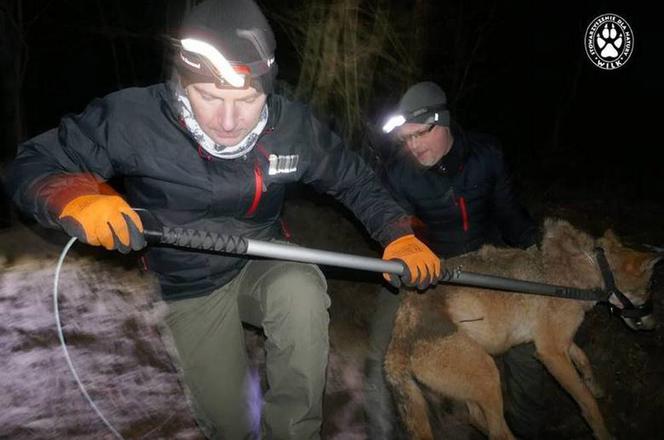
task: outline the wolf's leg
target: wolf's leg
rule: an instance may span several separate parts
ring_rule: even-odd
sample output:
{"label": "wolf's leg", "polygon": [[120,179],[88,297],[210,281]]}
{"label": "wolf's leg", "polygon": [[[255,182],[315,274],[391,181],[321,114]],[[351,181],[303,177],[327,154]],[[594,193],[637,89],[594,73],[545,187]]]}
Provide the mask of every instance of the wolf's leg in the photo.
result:
{"label": "wolf's leg", "polygon": [[488,428],[486,419],[483,412],[478,404],[474,402],[468,401],[466,403],[469,413],[469,420],[473,426],[484,434],[488,436]]}
{"label": "wolf's leg", "polygon": [[571,358],[574,364],[580,373],[584,382],[595,398],[600,398],[604,397],[604,392],[600,385],[596,381],[589,361],[586,355],[580,347],[574,343],[571,344],[569,352]]}
{"label": "wolf's leg", "polygon": [[487,375],[486,382],[482,388],[474,390],[477,396],[476,402],[481,409],[486,424],[486,428],[490,439],[503,440],[513,440],[514,438],[504,418],[503,407],[503,402],[498,371],[491,358],[492,367],[490,375]]}
{"label": "wolf's leg", "polygon": [[416,440],[433,440],[433,434],[428,417],[427,407],[427,403],[419,386],[413,378],[404,378],[395,383],[392,377],[388,376],[388,380],[392,386],[393,394],[402,421],[406,428],[411,439]]}
{"label": "wolf's leg", "polygon": [[[412,368],[411,345],[408,341],[407,331],[402,333],[396,332],[393,337],[386,354],[384,366],[385,370],[385,376],[390,387],[401,421],[406,428],[411,439],[433,440],[433,433],[428,419],[427,402],[417,382],[413,379]],[[397,321],[403,318],[403,314],[397,317]]]}
{"label": "wolf's leg", "polygon": [[577,372],[565,350],[553,345],[549,345],[536,341],[538,356],[547,368],[563,387],[575,400],[580,407],[584,417],[591,427],[595,436],[601,440],[612,438],[605,424],[596,401],[590,391]]}
{"label": "wolf's leg", "polygon": [[[471,421],[479,425],[480,430],[485,430],[491,439],[512,439],[513,437],[503,417],[503,404],[498,370],[492,357],[478,344],[463,334],[458,333],[451,336],[420,342],[414,348],[411,355],[412,371],[415,379],[436,393],[467,402],[470,411]],[[480,409],[483,416],[478,416]]]}

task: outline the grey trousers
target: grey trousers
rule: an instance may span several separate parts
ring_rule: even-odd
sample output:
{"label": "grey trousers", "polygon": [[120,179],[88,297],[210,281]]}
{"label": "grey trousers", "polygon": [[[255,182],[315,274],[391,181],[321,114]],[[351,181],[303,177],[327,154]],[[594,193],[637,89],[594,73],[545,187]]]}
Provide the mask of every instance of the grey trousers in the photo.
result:
{"label": "grey trousers", "polygon": [[[369,439],[382,440],[407,438],[399,425],[396,409],[386,382],[383,367],[384,357],[391,338],[395,316],[402,297],[385,288],[378,293],[376,308],[370,324],[369,351],[365,368],[365,382],[364,389],[366,405],[367,429]],[[519,438],[530,439],[537,438],[544,423],[547,412],[539,395],[545,384],[553,381],[544,367],[534,356],[535,352],[533,343],[511,348],[503,357],[505,368],[505,381],[508,395],[506,401],[506,416],[509,424]]]}
{"label": "grey trousers", "polygon": [[[205,433],[211,438],[229,440],[258,438],[279,439],[319,439],[322,420],[322,403],[329,346],[328,333],[330,299],[327,293],[327,284],[320,270],[315,265],[265,260],[251,260],[231,282],[207,296],[168,302],[167,323],[173,335],[185,381],[194,399],[194,412]],[[261,401],[256,401],[256,378],[249,373],[242,322],[263,328],[266,338],[266,371],[269,388]]]}

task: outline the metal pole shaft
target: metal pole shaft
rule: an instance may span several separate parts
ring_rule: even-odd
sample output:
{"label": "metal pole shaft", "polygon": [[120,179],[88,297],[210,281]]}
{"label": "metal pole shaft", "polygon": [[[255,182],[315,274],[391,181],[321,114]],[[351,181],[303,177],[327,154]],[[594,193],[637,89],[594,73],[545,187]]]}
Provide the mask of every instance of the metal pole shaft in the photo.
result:
{"label": "metal pole shaft", "polygon": [[[400,275],[404,273],[403,263],[396,261],[387,261],[377,258],[359,256],[270,242],[247,239],[247,249],[246,254],[256,256],[355,269]],[[584,300],[598,300],[603,298],[600,291],[579,289],[536,282],[507,278],[499,276],[466,272],[456,268],[452,270],[444,269],[443,275],[440,281],[442,283],[535,294],[548,296],[579,299]]]}
{"label": "metal pole shaft", "polygon": [[404,272],[403,263],[395,261],[388,261],[377,258],[367,257],[334,252],[289,245],[282,244],[278,243],[247,239],[248,244],[246,254],[256,256],[332,266],[364,270],[374,272],[385,272],[400,275]]}
{"label": "metal pole shaft", "polygon": [[[401,276],[406,271],[401,261],[386,261],[381,259],[327,251],[279,243],[264,241],[189,229],[163,227],[161,231],[151,231],[145,236],[158,243],[179,247],[254,256],[347,268],[383,273],[391,273]],[[452,270],[444,269],[440,282],[445,283],[517,292],[586,300],[606,300],[601,290],[581,289],[520,280],[491,275],[463,272],[458,267]]]}

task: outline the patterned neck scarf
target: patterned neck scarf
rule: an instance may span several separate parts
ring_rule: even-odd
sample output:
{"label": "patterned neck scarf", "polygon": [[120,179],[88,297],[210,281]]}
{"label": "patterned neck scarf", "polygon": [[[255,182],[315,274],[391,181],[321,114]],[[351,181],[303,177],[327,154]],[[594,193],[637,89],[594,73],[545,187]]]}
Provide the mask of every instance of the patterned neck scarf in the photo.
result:
{"label": "patterned neck scarf", "polygon": [[202,148],[212,156],[223,159],[234,159],[245,155],[251,151],[255,145],[261,133],[267,124],[268,114],[268,107],[266,102],[261,111],[260,117],[255,127],[237,144],[228,146],[216,144],[202,129],[196,120],[194,116],[190,101],[186,96],[183,89],[178,85],[175,92],[176,97],[180,105],[180,114],[183,119],[188,130],[196,140]]}

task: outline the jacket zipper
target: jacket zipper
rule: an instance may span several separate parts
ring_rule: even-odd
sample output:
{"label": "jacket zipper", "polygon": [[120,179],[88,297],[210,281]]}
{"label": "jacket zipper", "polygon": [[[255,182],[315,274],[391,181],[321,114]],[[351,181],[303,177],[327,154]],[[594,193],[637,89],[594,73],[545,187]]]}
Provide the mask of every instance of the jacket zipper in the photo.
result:
{"label": "jacket zipper", "polygon": [[467,232],[469,228],[469,223],[465,199],[462,195],[459,199],[460,206],[462,218],[464,232]]}
{"label": "jacket zipper", "polygon": [[457,199],[457,197],[452,190],[452,196],[455,206],[459,207],[462,221],[462,227],[464,232],[467,232],[469,228],[469,220],[467,210],[466,202],[464,197],[462,196]]}
{"label": "jacket zipper", "polygon": [[257,164],[254,168],[255,184],[255,189],[254,198],[252,203],[249,209],[245,215],[245,217],[249,217],[253,216],[259,204],[262,197],[263,189],[263,172]]}
{"label": "jacket zipper", "polygon": [[[264,177],[263,172],[260,166],[258,158],[255,163],[254,169],[255,183],[255,189],[254,198],[251,205],[249,209],[245,215],[245,217],[251,217],[256,211],[262,197],[262,193],[266,191],[267,189],[264,182]],[[262,144],[257,142],[256,147],[257,151],[264,156],[267,161],[269,154],[265,149]],[[273,130],[269,127],[261,136]]]}

